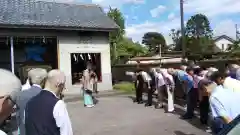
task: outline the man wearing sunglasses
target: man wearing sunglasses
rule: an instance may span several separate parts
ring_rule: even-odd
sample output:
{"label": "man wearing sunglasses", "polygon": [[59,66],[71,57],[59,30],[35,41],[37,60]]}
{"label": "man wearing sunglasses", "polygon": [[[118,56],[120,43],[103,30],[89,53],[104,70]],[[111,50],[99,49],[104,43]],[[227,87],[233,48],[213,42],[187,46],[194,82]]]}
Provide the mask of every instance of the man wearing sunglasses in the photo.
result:
{"label": "man wearing sunglasses", "polygon": [[[18,93],[21,89],[22,86],[20,81],[15,75],[8,71],[3,69],[0,69],[0,124],[2,124],[11,114],[13,110],[13,108],[15,104],[12,98],[15,98]],[[2,131],[0,130],[0,135],[7,135]]]}

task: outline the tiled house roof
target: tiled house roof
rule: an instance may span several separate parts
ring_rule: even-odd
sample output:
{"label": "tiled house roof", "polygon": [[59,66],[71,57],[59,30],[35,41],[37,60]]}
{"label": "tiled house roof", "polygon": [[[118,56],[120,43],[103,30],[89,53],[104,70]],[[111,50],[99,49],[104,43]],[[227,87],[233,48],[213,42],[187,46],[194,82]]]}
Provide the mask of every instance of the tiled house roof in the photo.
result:
{"label": "tiled house roof", "polygon": [[220,36],[214,37],[213,39],[215,42],[222,39],[225,39],[233,43],[236,41],[230,37],[226,35],[222,35]]}
{"label": "tiled house roof", "polygon": [[118,28],[117,24],[107,16],[99,6],[95,5],[85,5],[69,4],[63,3],[47,2],[32,0],[0,0],[0,27],[15,28],[29,28],[52,29],[58,29],[81,30],[96,30],[109,31],[114,30]]}

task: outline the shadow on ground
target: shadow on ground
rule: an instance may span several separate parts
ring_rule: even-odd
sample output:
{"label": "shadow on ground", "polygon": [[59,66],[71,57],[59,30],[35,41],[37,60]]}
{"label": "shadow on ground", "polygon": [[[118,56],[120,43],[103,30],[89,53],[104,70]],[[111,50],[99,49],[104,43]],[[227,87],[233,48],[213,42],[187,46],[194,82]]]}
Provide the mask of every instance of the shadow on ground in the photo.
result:
{"label": "shadow on ground", "polygon": [[[188,120],[183,120],[186,121],[193,126],[199,129],[204,131],[206,130],[206,126],[203,126],[200,122],[198,115],[198,114],[195,115],[197,116],[192,119]],[[179,105],[178,102],[176,106],[175,104],[175,110],[174,114],[179,116],[179,118],[180,120],[180,116],[181,116],[185,114],[185,111],[182,106],[183,104],[181,101]],[[175,134],[178,135],[187,135],[189,134],[184,134],[184,133],[180,131],[176,131]],[[126,96],[134,102],[135,101],[135,97],[133,96]],[[156,106],[157,104],[156,99],[153,100],[153,105]],[[167,113],[167,109],[165,106],[164,109],[165,113]],[[144,100],[145,104],[147,101],[145,98]],[[190,135],[192,135],[191,133]]]}
{"label": "shadow on ground", "polygon": [[175,135],[196,135],[194,134],[187,134],[181,131],[174,131]]}

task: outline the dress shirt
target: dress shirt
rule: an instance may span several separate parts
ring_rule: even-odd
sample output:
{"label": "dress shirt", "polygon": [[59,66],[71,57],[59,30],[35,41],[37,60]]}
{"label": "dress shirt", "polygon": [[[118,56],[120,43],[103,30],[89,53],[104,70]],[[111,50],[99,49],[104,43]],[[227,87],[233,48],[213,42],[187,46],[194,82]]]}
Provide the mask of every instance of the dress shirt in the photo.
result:
{"label": "dress shirt", "polygon": [[[61,128],[60,129],[60,135],[73,135],[73,133],[70,119],[68,113],[66,106],[63,100],[59,100],[55,105],[53,111],[53,115],[56,122],[57,127]],[[53,94],[58,98],[55,93],[54,93],[50,91]]]}
{"label": "dress shirt", "polygon": [[238,104],[240,101],[239,96],[240,98],[240,94],[237,93],[230,90],[226,89],[221,85],[219,85],[213,90],[210,96],[210,105],[212,113],[214,118],[218,117],[222,117],[226,116],[232,119],[233,119],[239,115],[240,113],[240,107]]}
{"label": "dress shirt", "polygon": [[199,82],[203,79],[205,78],[197,75],[194,75],[193,80],[194,84],[194,88],[198,88],[199,84]]}
{"label": "dress shirt", "polygon": [[[73,135],[73,133],[70,119],[68,113],[66,106],[63,100],[59,100],[54,107],[53,114],[54,117],[56,122],[57,127],[61,128],[60,129],[60,135]],[[52,92],[52,94],[53,94],[57,97],[55,93]]]}
{"label": "dress shirt", "polygon": [[24,85],[22,85],[22,91],[27,90],[31,88],[31,86],[29,82],[29,81],[28,79]]}
{"label": "dress shirt", "polygon": [[42,89],[40,85],[37,84],[33,84],[33,86],[37,87]]}
{"label": "dress shirt", "polygon": [[145,82],[147,82],[151,81],[151,78],[147,72],[143,71],[142,70],[141,74],[144,79]]}
{"label": "dress shirt", "polygon": [[224,82],[223,87],[224,85],[224,88],[231,90],[233,90],[235,92],[240,92],[240,81],[232,78],[233,77],[227,77]]}
{"label": "dress shirt", "polygon": [[236,79],[240,81],[240,69],[239,67],[236,71]]}
{"label": "dress shirt", "polygon": [[163,75],[161,73],[157,73],[156,76],[156,81],[157,79],[156,84],[158,88],[164,85],[165,85],[165,81]]}
{"label": "dress shirt", "polygon": [[1,130],[0,131],[0,135],[8,135],[6,133]]}

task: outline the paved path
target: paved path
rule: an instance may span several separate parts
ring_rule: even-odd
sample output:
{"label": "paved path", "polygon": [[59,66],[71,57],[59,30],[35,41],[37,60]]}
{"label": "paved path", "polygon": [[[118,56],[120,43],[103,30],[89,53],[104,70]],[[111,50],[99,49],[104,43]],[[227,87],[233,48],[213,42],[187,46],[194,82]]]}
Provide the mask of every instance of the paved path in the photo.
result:
{"label": "paved path", "polygon": [[179,120],[179,114],[167,114],[162,110],[157,110],[153,108],[146,108],[142,105],[134,104],[130,98],[126,96],[117,96],[113,97],[107,97],[99,99],[99,104],[94,108],[84,108],[82,101],[72,102],[68,103],[68,109],[71,119],[74,131],[74,135],[210,135],[194,125],[199,125],[190,123],[199,123],[199,120],[197,119],[190,121]]}

